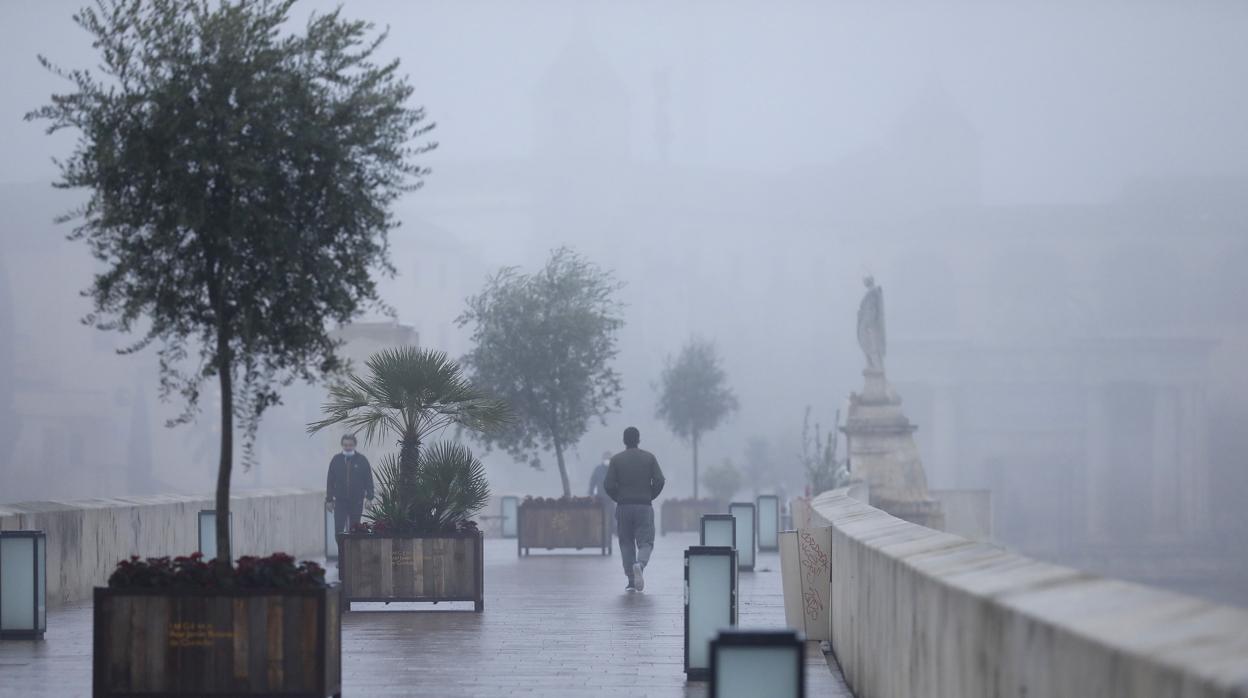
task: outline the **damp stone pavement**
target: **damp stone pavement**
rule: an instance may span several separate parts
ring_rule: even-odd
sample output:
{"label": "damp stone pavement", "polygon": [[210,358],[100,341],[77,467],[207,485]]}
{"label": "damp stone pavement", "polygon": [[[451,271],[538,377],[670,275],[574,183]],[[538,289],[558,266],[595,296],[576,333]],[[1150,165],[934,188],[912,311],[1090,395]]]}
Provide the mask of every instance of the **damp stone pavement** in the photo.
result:
{"label": "damp stone pavement", "polygon": [[[683,549],[698,542],[694,534],[671,534],[657,538],[643,593],[627,593],[619,555],[604,557],[596,551],[533,551],[530,557],[518,558],[514,540],[486,540],[485,610],[479,614],[471,611],[471,604],[358,604],[343,618],[343,696],[368,698],[396,696],[485,697],[707,696],[706,683],[686,682],[683,670]],[[0,698],[26,698],[90,696],[91,610],[89,602],[51,611],[44,641],[0,641]],[[755,571],[740,573],[739,623],[742,628],[784,628],[784,618],[778,554],[758,553]],[[807,642],[806,680],[808,697],[851,697],[835,664]]]}

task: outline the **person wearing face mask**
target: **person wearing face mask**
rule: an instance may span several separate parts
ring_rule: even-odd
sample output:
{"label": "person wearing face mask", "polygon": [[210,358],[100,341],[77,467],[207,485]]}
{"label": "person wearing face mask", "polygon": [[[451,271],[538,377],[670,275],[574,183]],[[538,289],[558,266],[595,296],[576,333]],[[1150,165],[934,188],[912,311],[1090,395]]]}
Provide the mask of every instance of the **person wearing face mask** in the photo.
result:
{"label": "person wearing face mask", "polygon": [[342,532],[350,532],[351,528],[359,524],[365,499],[371,501],[374,497],[374,486],[371,466],[366,458],[355,450],[357,442],[353,434],[345,434],[341,440],[342,452],[333,456],[328,469],[326,492],[326,506],[334,512],[335,530]]}
{"label": "person wearing face mask", "polygon": [[590,478],[588,496],[593,497],[598,497],[602,498],[606,516],[611,528],[610,534],[615,535],[615,521],[614,517],[615,503],[607,495],[603,487],[605,482],[612,453],[607,451],[602,454],[601,462],[593,470]]}

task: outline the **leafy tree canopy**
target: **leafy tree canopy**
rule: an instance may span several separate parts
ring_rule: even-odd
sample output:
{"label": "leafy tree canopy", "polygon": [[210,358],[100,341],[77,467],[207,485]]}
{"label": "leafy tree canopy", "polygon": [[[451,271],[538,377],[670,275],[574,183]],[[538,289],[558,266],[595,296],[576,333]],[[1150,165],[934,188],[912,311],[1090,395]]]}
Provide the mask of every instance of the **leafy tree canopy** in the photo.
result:
{"label": "leafy tree canopy", "polygon": [[698,450],[702,436],[717,427],[723,419],[738,409],[738,403],[734,393],[726,386],[727,376],[721,366],[714,343],[694,337],[686,345],[674,362],[670,360],[661,375],[659,388],[660,392],[656,416],[665,422],[672,432],[691,443],[693,451],[693,496],[698,498]]}
{"label": "leafy tree canopy", "polygon": [[726,386],[727,376],[722,367],[714,344],[707,340],[693,338],[683,349],[675,361],[669,361],[661,376],[659,401],[656,413],[678,437],[689,440],[696,440],[703,434],[716,428],[724,418],[738,409],[738,401],[732,390]]}
{"label": "leafy tree canopy", "polygon": [[476,384],[506,402],[516,417],[508,427],[478,436],[489,447],[498,447],[540,469],[542,452],[555,451],[565,497],[571,495],[564,453],[586,433],[591,419],[605,420],[605,416],[620,405],[621,379],[611,364],[617,353],[616,334],[623,324],[615,294],[622,286],[612,275],[567,247],[554,250],[543,269],[530,275],[508,267],[489,278],[482,292],[468,300],[468,309],[456,320],[461,327],[471,325],[474,349],[463,359]]}
{"label": "leafy tree canopy", "polygon": [[[41,63],[70,82],[72,89],[26,117],[50,121],[49,132],[75,128],[82,134],[72,155],[61,163],[59,187],[89,189],[88,203],[65,218],[79,220],[70,237],[83,240],[105,267],[87,291],[95,306],[87,321],[102,329],[142,333],[127,352],[158,343],[163,398],[179,392],[187,403],[181,422],[194,416],[203,380],[216,376],[221,386],[222,448],[217,497],[218,510],[227,511],[234,414],[240,415],[250,444],[261,412],[278,401],[278,388],[298,378],[309,380],[340,367],[328,325],[348,321],[365,305],[378,302],[372,271],[389,271],[386,233],[396,225],[389,206],[401,193],[417,188],[427,171],[413,161],[433,143],[412,144],[428,132],[423,110],[406,105],[413,91],[394,61],[380,64],[373,57],[385,34],[370,38],[372,24],[343,19],[338,12],[312,16],[301,30],[287,27],[293,0],[160,0],[102,0],[74,15],[100,52],[99,70],[61,70],[41,55]],[[225,516],[218,516],[221,560],[229,562]],[[243,388],[235,395],[234,374]]]}

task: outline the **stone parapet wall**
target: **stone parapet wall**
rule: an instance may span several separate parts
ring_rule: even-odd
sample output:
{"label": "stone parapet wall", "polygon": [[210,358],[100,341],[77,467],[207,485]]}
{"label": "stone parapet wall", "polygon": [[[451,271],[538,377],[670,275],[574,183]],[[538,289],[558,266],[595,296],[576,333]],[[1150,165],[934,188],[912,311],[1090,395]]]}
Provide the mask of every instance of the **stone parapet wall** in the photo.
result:
{"label": "stone parapet wall", "polygon": [[899,520],[838,490],[813,499],[814,524],[831,526],[832,644],[847,679],[858,698],[1003,697],[1248,698],[1248,610],[1214,604],[1199,599],[1036,561],[994,547]]}
{"label": "stone parapet wall", "polygon": [[[198,550],[197,512],[214,507],[212,496],[162,495],[123,498],[36,502],[0,505],[0,530],[41,529],[48,535],[48,600],[51,607],[91,598],[93,587],[104,584],[118,561],[134,554],[145,556],[184,555]],[[300,557],[321,557],[324,553],[324,491],[281,487],[233,494],[234,557],[284,552]]]}

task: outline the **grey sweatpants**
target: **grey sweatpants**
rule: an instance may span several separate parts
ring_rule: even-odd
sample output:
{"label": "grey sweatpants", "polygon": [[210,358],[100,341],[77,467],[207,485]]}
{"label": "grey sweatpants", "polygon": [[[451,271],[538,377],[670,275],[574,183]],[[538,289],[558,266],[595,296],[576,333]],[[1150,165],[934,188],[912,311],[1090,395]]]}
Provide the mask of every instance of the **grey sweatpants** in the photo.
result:
{"label": "grey sweatpants", "polygon": [[634,562],[640,562],[644,569],[648,562],[654,545],[655,530],[654,521],[654,511],[652,505],[628,504],[619,504],[616,509],[616,518],[620,550],[625,574],[631,579]]}

